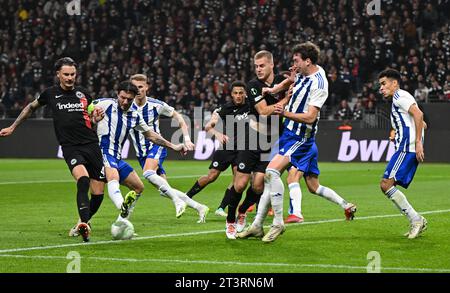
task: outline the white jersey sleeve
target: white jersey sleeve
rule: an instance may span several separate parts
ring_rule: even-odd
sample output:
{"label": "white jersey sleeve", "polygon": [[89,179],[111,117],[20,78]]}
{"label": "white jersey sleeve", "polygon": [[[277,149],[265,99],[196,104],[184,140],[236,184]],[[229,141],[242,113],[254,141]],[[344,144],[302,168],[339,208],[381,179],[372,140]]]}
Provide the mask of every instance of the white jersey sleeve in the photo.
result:
{"label": "white jersey sleeve", "polygon": [[94,99],[93,104],[95,107],[99,107],[103,109],[104,110],[106,110],[109,106],[113,104],[115,102],[111,99],[98,99],[100,100],[95,100]]}
{"label": "white jersey sleeve", "polygon": [[166,103],[165,102],[161,102],[161,106],[159,107],[158,108],[158,114],[168,117],[172,117],[174,112],[174,108],[170,106]]}
{"label": "white jersey sleeve", "polygon": [[324,89],[317,88],[311,90],[309,105],[312,106],[314,106],[320,108],[323,106],[328,97],[328,91]]}
{"label": "white jersey sleeve", "polygon": [[[109,126],[109,121],[111,120],[111,116],[110,118],[105,112],[105,117],[97,123],[97,135],[99,136],[99,140],[103,135],[107,135],[110,131]],[[110,99],[98,99],[100,100],[95,100],[92,102],[94,106],[100,108],[104,111],[106,112],[107,111],[109,107],[114,107],[115,105],[114,100]]]}
{"label": "white jersey sleeve", "polygon": [[409,112],[410,107],[414,104],[416,104],[416,102],[413,96],[407,92],[406,91],[402,91],[402,94],[397,96],[396,98],[395,94],[393,100],[394,105],[400,108],[407,113]]}

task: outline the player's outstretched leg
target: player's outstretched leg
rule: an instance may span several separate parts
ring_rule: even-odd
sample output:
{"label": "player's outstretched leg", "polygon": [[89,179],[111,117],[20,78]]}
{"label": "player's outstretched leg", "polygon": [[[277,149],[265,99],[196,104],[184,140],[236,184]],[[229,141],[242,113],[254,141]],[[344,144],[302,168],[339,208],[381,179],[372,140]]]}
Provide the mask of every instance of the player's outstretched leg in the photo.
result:
{"label": "player's outstretched leg", "polygon": [[394,204],[399,210],[403,214],[407,217],[410,223],[410,230],[403,235],[411,239],[417,238],[419,235],[427,229],[427,220],[422,216],[418,213],[415,210],[408,201],[406,197],[400,190],[393,186],[387,189],[385,183],[384,185],[382,180],[381,186],[383,191],[386,189],[385,194]]}
{"label": "player's outstretched leg", "polygon": [[172,188],[173,192],[185,203],[185,207],[186,205],[191,208],[197,210],[198,216],[199,214],[199,219],[196,223],[205,223],[207,214],[208,214],[209,210],[207,206],[200,203],[190,198],[184,193],[176,189]]}
{"label": "player's outstretched leg", "polygon": [[170,186],[166,180],[160,176],[153,170],[146,170],[143,174],[146,179],[152,184],[157,187],[161,195],[165,196],[171,199],[175,206],[176,210],[176,218],[179,218],[185,211],[186,207],[186,203],[178,197],[176,193]]}
{"label": "player's outstretched leg", "polygon": [[314,194],[318,195],[332,202],[338,204],[344,211],[344,215],[345,213],[346,220],[353,220],[355,214],[357,210],[357,208],[355,204],[348,202],[339,195],[333,190],[330,188],[320,185],[319,186],[315,191],[310,189],[310,191]]}

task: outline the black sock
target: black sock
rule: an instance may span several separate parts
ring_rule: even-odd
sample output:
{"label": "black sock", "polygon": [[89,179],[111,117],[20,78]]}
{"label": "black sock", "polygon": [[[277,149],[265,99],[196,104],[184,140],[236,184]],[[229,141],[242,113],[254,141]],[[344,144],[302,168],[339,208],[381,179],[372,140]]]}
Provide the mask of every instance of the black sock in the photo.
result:
{"label": "black sock", "polygon": [[92,218],[98,210],[103,200],[104,196],[104,194],[101,194],[97,195],[91,194],[90,205],[90,218]]}
{"label": "black sock", "polygon": [[256,203],[260,201],[259,200],[262,194],[259,194],[254,191],[252,187],[250,187],[247,189],[246,196],[243,202],[239,207],[238,212],[244,214],[242,213],[246,213],[247,209],[249,208]]}
{"label": "black sock", "polygon": [[187,196],[191,198],[202,190],[205,187],[201,187],[198,182],[197,180],[196,182],[192,187],[186,194]]}
{"label": "black sock", "polygon": [[89,197],[88,194],[90,183],[90,179],[86,176],[82,176],[84,177],[79,178],[77,182],[77,203],[78,211],[81,221],[82,222],[86,223],[89,221],[90,217]]}
{"label": "black sock", "polygon": [[237,192],[233,186],[230,190],[230,196],[231,194],[230,201],[228,207],[227,223],[234,223],[236,220],[236,210],[239,203],[242,197],[242,192],[240,193]]}
{"label": "black sock", "polygon": [[227,190],[226,190],[221,203],[219,207],[220,208],[224,209],[223,210],[229,205],[231,197],[231,191],[229,187]]}

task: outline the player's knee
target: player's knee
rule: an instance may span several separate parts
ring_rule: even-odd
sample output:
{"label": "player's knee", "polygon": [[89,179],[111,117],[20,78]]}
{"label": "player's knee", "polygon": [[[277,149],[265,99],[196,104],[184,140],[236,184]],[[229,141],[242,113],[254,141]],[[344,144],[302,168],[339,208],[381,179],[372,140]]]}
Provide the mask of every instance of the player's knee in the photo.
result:
{"label": "player's knee", "polygon": [[144,190],[144,188],[145,188],[143,183],[141,182],[139,182],[136,186],[134,190],[137,194],[142,194]]}
{"label": "player's knee", "polygon": [[288,185],[289,184],[298,182],[300,178],[299,177],[298,175],[297,177],[297,171],[292,171],[292,170],[288,172],[287,181]]}
{"label": "player's knee", "polygon": [[265,182],[269,182],[270,180],[275,179],[280,177],[280,172],[278,170],[270,168],[267,168],[265,172],[264,180]]}
{"label": "player's knee", "polygon": [[152,170],[147,170],[143,172],[144,179],[145,177],[148,181],[149,179],[152,175],[158,174],[156,172],[156,171]]}
{"label": "player's knee", "polygon": [[241,193],[245,190],[246,184],[247,186],[246,182],[242,181],[238,181],[234,183],[234,190],[235,188],[236,192]]}
{"label": "player's knee", "polygon": [[167,190],[170,188],[170,187],[165,179],[164,180],[161,176],[157,175],[156,171],[152,170],[148,170],[143,173],[143,174],[146,179],[152,184],[157,187],[161,194],[162,195],[166,195]]}
{"label": "player's knee", "polygon": [[307,187],[310,193],[315,194],[316,194],[317,191],[319,186],[317,185],[307,184]]}
{"label": "player's knee", "polygon": [[294,179],[296,178],[290,175],[289,174],[286,180],[288,184],[296,183],[297,181]]}
{"label": "player's knee", "polygon": [[77,181],[77,185],[78,189],[87,190],[89,190],[90,185],[90,181],[89,177],[85,176],[81,176]]}
{"label": "player's knee", "polygon": [[160,180],[157,180],[161,177],[158,175],[157,176],[157,172],[153,170],[147,170],[143,172],[143,175],[146,180],[151,183],[158,186],[159,188],[159,184],[158,184]]}
{"label": "player's knee", "polygon": [[380,183],[380,188],[383,193],[386,193],[393,185],[389,180],[383,179],[382,179]]}
{"label": "player's knee", "polygon": [[263,193],[264,189],[264,185],[254,185],[251,187],[256,194],[260,194]]}

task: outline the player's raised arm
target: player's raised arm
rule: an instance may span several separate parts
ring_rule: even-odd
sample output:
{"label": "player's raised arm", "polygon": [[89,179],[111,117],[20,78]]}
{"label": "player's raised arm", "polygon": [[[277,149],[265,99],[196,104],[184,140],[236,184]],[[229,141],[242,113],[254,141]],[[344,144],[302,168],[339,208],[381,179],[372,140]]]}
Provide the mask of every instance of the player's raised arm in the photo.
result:
{"label": "player's raised arm", "polygon": [[8,136],[11,135],[18,126],[29,117],[30,117],[33,112],[37,109],[42,106],[38,101],[39,100],[34,100],[34,101],[28,104],[21,112],[17,118],[13,123],[12,125],[6,128],[1,129],[0,132],[0,137],[4,136]]}
{"label": "player's raised arm", "polygon": [[159,134],[156,132],[150,129],[144,132],[143,131],[144,136],[152,142],[158,145],[172,149],[175,151],[178,151],[184,155],[187,153],[187,149],[185,145],[183,144],[174,144],[170,142],[165,139]]}
{"label": "player's raised arm", "polygon": [[279,92],[288,90],[290,86],[294,81],[291,80],[291,78],[286,78],[279,84],[271,88],[267,87],[262,88],[262,95],[270,94],[273,95],[279,93]]}
{"label": "player's raised arm", "polygon": [[190,151],[195,149],[195,145],[192,142],[189,133],[187,125],[183,118],[181,114],[180,115],[177,111],[173,111],[173,115],[172,117],[178,121],[179,125],[179,127],[182,131],[184,139],[184,143],[188,151],[189,150]]}
{"label": "player's raised arm", "polygon": [[266,87],[262,88],[262,94],[263,96],[267,94],[273,95],[279,93],[279,92],[288,90],[295,81],[295,77],[297,73],[297,67],[293,66],[290,69],[290,74],[288,75],[284,75],[286,78],[280,83],[271,88],[270,87]]}
{"label": "player's raised arm", "polygon": [[[286,78],[286,79],[281,82],[281,83],[277,85],[272,88],[266,87],[262,88],[262,96],[269,94],[270,95],[274,95],[282,91],[284,91],[288,90],[293,83],[290,78]],[[267,105],[267,103],[263,98],[259,103],[255,104],[255,108],[260,115],[267,116],[274,114],[278,114],[276,113],[275,112],[275,106],[276,104],[271,105]],[[290,98],[290,95],[287,95],[277,103],[283,106],[287,104]]]}

